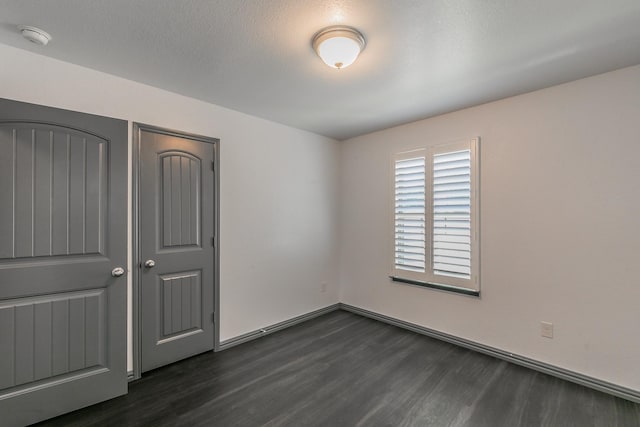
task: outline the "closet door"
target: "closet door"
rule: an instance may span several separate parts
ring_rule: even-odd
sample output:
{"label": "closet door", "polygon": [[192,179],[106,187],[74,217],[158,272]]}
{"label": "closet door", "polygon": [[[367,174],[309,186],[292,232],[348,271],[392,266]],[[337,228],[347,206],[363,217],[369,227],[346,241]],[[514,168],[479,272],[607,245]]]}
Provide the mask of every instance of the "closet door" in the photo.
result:
{"label": "closet door", "polygon": [[214,255],[215,189],[214,159],[217,140],[210,138],[171,131],[134,123],[134,132],[139,152],[139,184],[138,199],[140,264],[141,368],[143,372],[213,349],[214,345],[214,277],[216,268]]}
{"label": "closet door", "polygon": [[23,425],[35,422],[127,393],[126,350],[126,305],[127,125],[125,121],[0,99],[0,355],[0,411],[3,425]]}

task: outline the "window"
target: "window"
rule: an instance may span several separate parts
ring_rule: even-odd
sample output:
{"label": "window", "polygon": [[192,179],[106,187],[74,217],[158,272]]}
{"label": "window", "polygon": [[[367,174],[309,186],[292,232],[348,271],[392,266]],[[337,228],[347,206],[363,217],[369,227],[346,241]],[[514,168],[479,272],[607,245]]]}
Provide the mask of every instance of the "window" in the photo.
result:
{"label": "window", "polygon": [[393,178],[394,197],[393,206],[393,264],[391,276],[393,280],[479,296],[478,181],[478,138],[474,140],[442,145],[397,154],[394,158],[393,167],[394,171]]}

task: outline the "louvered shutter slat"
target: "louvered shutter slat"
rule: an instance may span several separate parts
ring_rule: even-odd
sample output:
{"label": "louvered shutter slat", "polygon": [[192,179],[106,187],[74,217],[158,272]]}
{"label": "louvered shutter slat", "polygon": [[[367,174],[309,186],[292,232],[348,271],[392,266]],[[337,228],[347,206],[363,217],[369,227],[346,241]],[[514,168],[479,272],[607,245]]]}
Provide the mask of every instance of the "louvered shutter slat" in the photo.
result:
{"label": "louvered shutter slat", "polygon": [[394,258],[395,268],[415,272],[424,272],[426,267],[426,257],[425,234],[426,227],[425,210],[425,157],[407,159],[395,161],[395,244]]}
{"label": "louvered shutter slat", "polygon": [[432,265],[434,274],[466,279],[470,279],[471,273],[471,156],[470,149],[453,152],[435,154],[433,158],[433,219],[432,228],[433,254]]}

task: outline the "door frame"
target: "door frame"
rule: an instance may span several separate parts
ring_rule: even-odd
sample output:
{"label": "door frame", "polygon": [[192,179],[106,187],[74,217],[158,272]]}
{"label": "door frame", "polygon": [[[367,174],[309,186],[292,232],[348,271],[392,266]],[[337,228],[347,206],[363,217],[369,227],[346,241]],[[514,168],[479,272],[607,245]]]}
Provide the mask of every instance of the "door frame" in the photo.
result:
{"label": "door frame", "polygon": [[132,228],[132,319],[133,349],[133,371],[130,380],[136,380],[141,378],[141,351],[142,343],[141,324],[142,320],[141,281],[141,267],[142,260],[140,250],[139,202],[140,182],[140,131],[146,131],[213,144],[214,153],[213,159],[214,177],[213,195],[214,235],[214,290],[214,351],[220,351],[219,326],[220,311],[219,294],[219,284],[220,270],[219,266],[220,240],[220,205],[219,200],[220,196],[220,139],[179,131],[141,123],[133,122],[132,127],[133,142],[132,171],[132,216],[131,220]]}

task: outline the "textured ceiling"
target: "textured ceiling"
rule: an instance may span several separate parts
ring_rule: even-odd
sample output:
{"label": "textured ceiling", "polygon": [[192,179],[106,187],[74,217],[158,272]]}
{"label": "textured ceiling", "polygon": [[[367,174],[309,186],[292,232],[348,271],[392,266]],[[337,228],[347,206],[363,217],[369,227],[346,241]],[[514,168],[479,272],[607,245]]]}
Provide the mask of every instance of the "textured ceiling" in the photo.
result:
{"label": "textured ceiling", "polygon": [[[55,0],[0,0],[0,42],[158,87],[285,124],[340,139],[584,77],[640,63],[640,0],[323,0]],[[357,62],[346,70],[334,70],[323,64],[310,47],[311,36],[321,27],[340,23],[358,27],[365,35],[369,44]],[[22,39],[16,29],[17,24],[36,25],[51,33],[54,40],[44,49]]]}

